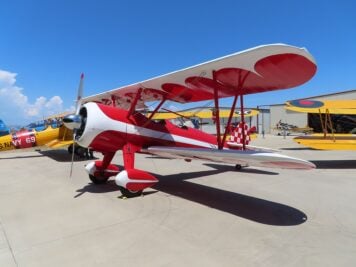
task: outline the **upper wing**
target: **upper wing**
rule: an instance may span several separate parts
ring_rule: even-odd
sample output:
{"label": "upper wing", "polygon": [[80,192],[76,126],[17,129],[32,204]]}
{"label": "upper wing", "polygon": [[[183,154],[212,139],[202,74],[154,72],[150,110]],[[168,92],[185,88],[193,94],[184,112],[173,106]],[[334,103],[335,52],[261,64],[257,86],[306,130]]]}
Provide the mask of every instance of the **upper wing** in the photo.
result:
{"label": "upper wing", "polygon": [[314,164],[308,161],[287,156],[281,154],[264,151],[260,147],[260,151],[250,151],[230,150],[226,149],[222,150],[209,148],[188,148],[166,147],[157,146],[159,147],[150,147],[141,151],[144,152],[160,156],[171,158],[193,159],[197,159],[205,161],[218,162],[223,163],[238,164],[244,166],[251,166],[264,167],[277,168],[300,169],[310,169],[315,168]]}
{"label": "upper wing", "polygon": [[214,89],[217,90],[219,98],[245,94],[249,94],[294,87],[302,84],[309,80],[316,72],[316,62],[306,49],[282,44],[273,44],[269,45],[260,46],[191,67],[134,84],[115,89],[89,97],[83,98],[83,103],[93,101],[109,104],[113,102],[123,108],[129,108],[139,90],[141,91],[141,96],[137,103],[136,107],[143,107],[144,102],[153,101],[157,101],[163,99],[184,103],[214,99]]}
{"label": "upper wing", "polygon": [[286,102],[285,108],[292,111],[308,113],[320,113],[341,114],[350,114],[348,115],[356,114],[356,100],[328,100],[324,101],[306,100],[294,100]]}

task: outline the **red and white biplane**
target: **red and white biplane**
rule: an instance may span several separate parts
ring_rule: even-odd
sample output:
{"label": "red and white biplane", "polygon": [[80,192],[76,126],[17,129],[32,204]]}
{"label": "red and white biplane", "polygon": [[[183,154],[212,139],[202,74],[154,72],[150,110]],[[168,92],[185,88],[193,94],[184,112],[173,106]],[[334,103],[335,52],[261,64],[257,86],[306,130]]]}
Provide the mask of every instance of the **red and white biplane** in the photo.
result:
{"label": "red and white biplane", "polygon": [[[68,128],[75,130],[75,141],[81,146],[90,148],[103,154],[103,160],[90,163],[85,167],[92,182],[96,184],[105,183],[110,177],[115,176],[115,181],[123,195],[128,197],[140,195],[145,188],[153,186],[158,180],[151,174],[143,170],[135,169],[135,153],[146,153],[166,157],[184,159],[188,161],[196,159],[221,163],[235,164],[239,167],[252,166],[300,169],[310,169],[316,167],[313,163],[303,160],[275,153],[262,149],[250,149],[243,140],[242,145],[235,148],[229,147],[226,141],[229,127],[224,131],[220,130],[219,107],[219,98],[234,97],[227,125],[229,126],[239,97],[243,115],[243,96],[251,94],[296,87],[306,82],[313,77],[317,69],[315,61],[306,49],[280,44],[260,46],[168,74],[85,98],[81,98],[83,75],[79,89],[76,114],[67,116],[63,121]],[[192,128],[172,124],[169,120],[161,121],[152,120],[154,115],[166,101],[173,101],[181,103],[188,103],[213,99],[216,112],[216,123],[217,137]],[[124,171],[111,162],[117,150],[123,150]],[[159,103],[147,118],[142,112],[149,102]]]}

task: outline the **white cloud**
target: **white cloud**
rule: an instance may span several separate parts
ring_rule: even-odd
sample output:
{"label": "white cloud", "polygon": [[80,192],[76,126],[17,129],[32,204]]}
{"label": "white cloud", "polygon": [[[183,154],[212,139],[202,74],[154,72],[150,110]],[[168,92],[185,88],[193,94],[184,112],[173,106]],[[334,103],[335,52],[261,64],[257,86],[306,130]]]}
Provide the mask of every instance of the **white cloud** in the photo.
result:
{"label": "white cloud", "polygon": [[8,86],[12,86],[16,82],[16,78],[15,78],[17,74],[15,73],[11,73],[7,71],[1,70],[0,71],[0,88],[3,88]]}
{"label": "white cloud", "polygon": [[46,108],[51,109],[49,110],[53,109],[55,110],[62,107],[63,102],[61,98],[58,96],[54,96],[45,104]]}
{"label": "white cloud", "polygon": [[22,124],[31,120],[38,120],[46,116],[55,114],[60,113],[64,111],[62,99],[58,96],[54,96],[47,100],[47,98],[43,96],[37,98],[34,103],[31,103],[28,98],[23,92],[23,88],[16,86],[16,78],[17,74],[9,72],[10,71],[0,70],[0,116],[6,123],[11,124]]}

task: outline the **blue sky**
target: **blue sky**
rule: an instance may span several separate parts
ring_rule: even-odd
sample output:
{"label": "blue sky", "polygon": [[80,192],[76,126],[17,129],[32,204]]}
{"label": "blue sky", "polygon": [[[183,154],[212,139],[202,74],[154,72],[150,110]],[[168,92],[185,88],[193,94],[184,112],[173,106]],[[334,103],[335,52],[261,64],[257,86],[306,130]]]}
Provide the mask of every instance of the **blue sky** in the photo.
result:
{"label": "blue sky", "polygon": [[1,9],[0,14],[0,117],[8,124],[23,124],[52,113],[70,109],[76,94],[80,73],[85,72],[85,95],[90,95],[173,71],[262,44],[277,43],[284,43],[307,48],[317,61],[318,71],[315,77],[309,82],[295,89],[246,96],[245,105],[252,107],[265,104],[282,103],[286,100],[353,89],[356,89],[356,1],[325,1],[224,1],[184,1],[137,1],[49,0],[0,0]]}

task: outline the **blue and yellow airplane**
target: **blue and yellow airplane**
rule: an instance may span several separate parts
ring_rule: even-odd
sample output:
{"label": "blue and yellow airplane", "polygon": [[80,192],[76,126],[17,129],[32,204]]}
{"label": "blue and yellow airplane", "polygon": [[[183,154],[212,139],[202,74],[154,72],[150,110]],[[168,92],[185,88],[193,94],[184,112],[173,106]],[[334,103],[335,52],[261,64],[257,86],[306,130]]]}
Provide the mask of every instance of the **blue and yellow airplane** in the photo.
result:
{"label": "blue and yellow airplane", "polygon": [[[4,133],[0,137],[0,152],[17,149],[40,147],[46,147],[55,149],[61,147],[68,146],[68,152],[72,154],[73,148],[73,132],[65,127],[62,122],[63,115],[64,117],[68,113],[49,117],[40,121],[34,122],[16,131],[10,131],[8,127],[0,120],[0,133]],[[75,146],[74,152],[80,156],[84,156],[86,152],[83,148]]]}

